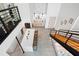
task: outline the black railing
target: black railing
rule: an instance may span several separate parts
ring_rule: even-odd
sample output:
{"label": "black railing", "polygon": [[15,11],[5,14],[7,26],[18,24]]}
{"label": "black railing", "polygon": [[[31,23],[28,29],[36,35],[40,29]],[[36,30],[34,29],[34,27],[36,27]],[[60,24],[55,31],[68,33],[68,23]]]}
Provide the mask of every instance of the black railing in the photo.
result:
{"label": "black railing", "polygon": [[[66,30],[54,30],[54,37],[53,35],[52,37],[52,32],[51,30],[50,36],[53,38],[66,49],[71,53],[76,56],[79,56],[79,52],[68,45],[65,43],[69,42],[67,41],[71,39],[70,38],[74,35],[77,36],[79,36],[79,31]],[[65,33],[65,37],[64,35],[62,35],[66,38],[68,39],[64,42],[62,42],[57,38],[55,36],[57,34],[61,35],[60,32]],[[75,42],[79,43],[79,41],[75,39],[72,40],[77,41]],[[68,37],[68,35],[69,35],[69,36]]]}

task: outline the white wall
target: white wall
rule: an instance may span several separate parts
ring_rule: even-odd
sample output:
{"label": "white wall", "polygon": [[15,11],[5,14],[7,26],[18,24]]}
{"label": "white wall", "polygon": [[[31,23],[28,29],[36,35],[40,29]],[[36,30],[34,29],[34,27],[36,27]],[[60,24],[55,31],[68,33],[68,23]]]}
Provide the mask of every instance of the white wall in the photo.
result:
{"label": "white wall", "polygon": [[[48,3],[47,15],[46,24],[45,28],[53,28],[54,24],[56,20],[50,20],[49,20],[51,16],[52,17],[57,17],[58,16],[61,4],[59,3]],[[49,23],[51,22],[49,21],[53,22],[51,25]],[[50,27],[51,26],[53,27]]]}
{"label": "white wall", "polygon": [[61,4],[59,3],[48,3],[47,15],[48,17],[53,16],[54,17],[58,15],[60,7]]}
{"label": "white wall", "polygon": [[17,3],[14,5],[18,6],[18,7],[22,21],[25,23],[26,22],[31,24],[31,28],[32,27],[31,20],[31,18],[30,20],[31,16],[30,14],[31,14],[30,9],[29,5],[30,7],[29,3]]}
{"label": "white wall", "polygon": [[79,15],[76,20],[70,30],[77,31],[79,31]]}
{"label": "white wall", "polygon": [[[61,4],[61,6],[59,14],[57,20],[56,27],[55,25],[56,29],[61,29],[59,28],[64,29],[65,29],[69,30],[73,24],[70,25],[69,22],[70,18],[73,18],[74,20],[75,21],[79,14],[79,4],[77,3],[63,3],[65,4]],[[65,25],[60,25],[61,21],[66,19],[68,23]]]}
{"label": "white wall", "polygon": [[0,3],[0,10],[4,9],[5,8],[3,3]]}
{"label": "white wall", "polygon": [[17,3],[14,5],[18,6],[18,7],[22,21],[27,22],[31,21],[30,20],[29,17],[30,19],[30,13],[29,4],[27,3]]}

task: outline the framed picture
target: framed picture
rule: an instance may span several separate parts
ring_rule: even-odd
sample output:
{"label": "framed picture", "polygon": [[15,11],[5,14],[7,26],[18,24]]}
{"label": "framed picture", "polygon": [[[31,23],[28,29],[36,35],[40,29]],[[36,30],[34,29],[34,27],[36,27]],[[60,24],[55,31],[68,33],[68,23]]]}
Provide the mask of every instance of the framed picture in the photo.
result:
{"label": "framed picture", "polygon": [[74,20],[73,18],[70,18],[69,23],[72,24]]}
{"label": "framed picture", "polygon": [[67,24],[67,20],[65,18],[64,23],[65,26]]}

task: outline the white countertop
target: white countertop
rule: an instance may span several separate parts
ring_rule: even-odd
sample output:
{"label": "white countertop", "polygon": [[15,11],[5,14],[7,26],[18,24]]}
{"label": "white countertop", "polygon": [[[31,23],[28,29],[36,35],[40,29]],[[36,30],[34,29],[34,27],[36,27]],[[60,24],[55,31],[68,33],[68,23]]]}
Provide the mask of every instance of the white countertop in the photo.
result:
{"label": "white countertop", "polygon": [[[29,52],[27,51],[33,52],[33,42],[35,29],[27,29],[25,33],[21,43],[22,47],[23,48],[25,52]],[[29,35],[28,36],[28,34],[29,34]]]}

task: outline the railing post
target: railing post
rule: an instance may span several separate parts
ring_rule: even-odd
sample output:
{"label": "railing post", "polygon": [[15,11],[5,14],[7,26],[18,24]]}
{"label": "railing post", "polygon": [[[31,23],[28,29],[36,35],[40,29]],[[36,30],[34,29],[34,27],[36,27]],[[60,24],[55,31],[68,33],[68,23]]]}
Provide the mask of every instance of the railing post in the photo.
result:
{"label": "railing post", "polygon": [[68,38],[65,43],[65,45],[70,38],[71,38],[72,34],[68,37]]}
{"label": "railing post", "polygon": [[59,35],[59,30],[57,31],[58,33]]}
{"label": "railing post", "polygon": [[54,38],[57,32],[57,29],[54,36]]}
{"label": "railing post", "polygon": [[69,35],[69,29],[68,32],[67,32],[65,37],[67,37],[68,33]]}

